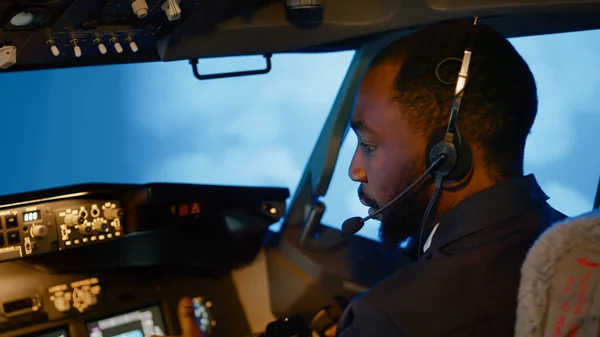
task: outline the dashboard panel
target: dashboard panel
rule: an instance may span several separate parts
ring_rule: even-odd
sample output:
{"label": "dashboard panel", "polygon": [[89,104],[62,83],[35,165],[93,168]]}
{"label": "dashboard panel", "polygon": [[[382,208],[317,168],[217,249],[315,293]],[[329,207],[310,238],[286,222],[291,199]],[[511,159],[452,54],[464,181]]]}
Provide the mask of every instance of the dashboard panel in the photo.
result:
{"label": "dashboard panel", "polygon": [[0,197],[0,235],[3,245],[0,249],[0,336],[97,337],[143,337],[178,334],[177,305],[181,297],[193,297],[197,324],[212,337],[250,336],[251,331],[230,272],[255,260],[270,225],[282,218],[289,190],[280,188],[245,187],[155,183],[142,185],[112,184],[84,184],[4,196]]}
{"label": "dashboard panel", "polygon": [[251,332],[231,277],[227,274],[208,274],[200,275],[189,269],[154,270],[115,272],[104,272],[92,274],[55,274],[44,272],[16,262],[0,263],[0,300],[3,310],[0,316],[0,336],[97,337],[117,336],[126,337],[148,337],[154,335],[174,335],[180,333],[177,318],[177,303],[181,297],[190,296],[195,299],[195,312],[200,326],[212,336],[250,336]]}

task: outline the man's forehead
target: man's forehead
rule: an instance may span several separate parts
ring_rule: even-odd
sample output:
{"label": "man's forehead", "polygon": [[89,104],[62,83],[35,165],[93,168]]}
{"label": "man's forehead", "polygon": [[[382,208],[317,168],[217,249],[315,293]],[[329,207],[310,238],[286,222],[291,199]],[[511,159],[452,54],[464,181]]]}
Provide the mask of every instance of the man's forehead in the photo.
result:
{"label": "man's forehead", "polygon": [[394,94],[393,85],[394,74],[390,74],[390,67],[384,66],[379,66],[374,69],[369,70],[363,79],[357,91],[352,117],[351,126],[353,130],[363,132],[376,133],[385,121],[386,117],[385,114],[391,113]]}
{"label": "man's forehead", "polygon": [[364,93],[362,94],[358,94],[355,103],[350,124],[351,128],[356,132],[363,133],[369,133],[373,134],[377,133],[377,127],[381,122],[382,117],[381,114],[385,112],[381,108],[381,95],[377,94],[370,94]]}

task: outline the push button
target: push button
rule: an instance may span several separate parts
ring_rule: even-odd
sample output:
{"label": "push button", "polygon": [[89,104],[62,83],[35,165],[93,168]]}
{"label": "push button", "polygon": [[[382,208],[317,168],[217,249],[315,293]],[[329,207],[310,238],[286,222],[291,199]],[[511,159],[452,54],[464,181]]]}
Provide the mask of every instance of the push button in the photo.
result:
{"label": "push button", "polygon": [[15,216],[7,216],[6,219],[6,228],[8,229],[17,228],[18,226],[17,217]]}
{"label": "push button", "polygon": [[20,235],[18,231],[14,231],[12,232],[8,232],[7,235],[8,239],[8,243],[9,245],[13,245],[20,244]]}

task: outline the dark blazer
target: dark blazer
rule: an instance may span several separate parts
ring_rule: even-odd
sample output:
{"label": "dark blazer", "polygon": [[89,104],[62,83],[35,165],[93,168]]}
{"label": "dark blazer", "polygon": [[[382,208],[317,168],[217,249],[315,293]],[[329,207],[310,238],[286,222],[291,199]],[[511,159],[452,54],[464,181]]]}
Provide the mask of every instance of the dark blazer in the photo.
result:
{"label": "dark blazer", "polygon": [[509,337],[514,335],[518,288],[520,280],[520,269],[528,250],[539,235],[553,223],[565,219],[564,215],[547,204],[548,198],[541,189],[533,175],[501,182],[495,186],[470,196],[442,217],[430,247],[419,260],[404,267],[366,292],[357,296],[345,311],[338,324],[337,337],[383,337],[392,336],[431,337],[445,336],[460,337]]}

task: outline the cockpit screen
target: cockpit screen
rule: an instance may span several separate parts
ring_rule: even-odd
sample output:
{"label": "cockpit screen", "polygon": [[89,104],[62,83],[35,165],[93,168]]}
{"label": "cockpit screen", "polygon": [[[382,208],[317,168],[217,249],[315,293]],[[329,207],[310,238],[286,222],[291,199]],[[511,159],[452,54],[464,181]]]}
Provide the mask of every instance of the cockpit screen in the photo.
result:
{"label": "cockpit screen", "polygon": [[100,320],[87,322],[87,326],[88,332],[90,337],[149,337],[154,335],[161,336],[165,336],[165,326],[162,318],[162,314],[159,306],[153,306],[148,308]]}

